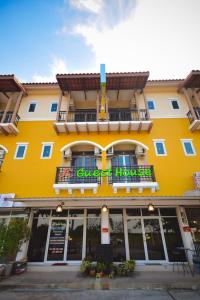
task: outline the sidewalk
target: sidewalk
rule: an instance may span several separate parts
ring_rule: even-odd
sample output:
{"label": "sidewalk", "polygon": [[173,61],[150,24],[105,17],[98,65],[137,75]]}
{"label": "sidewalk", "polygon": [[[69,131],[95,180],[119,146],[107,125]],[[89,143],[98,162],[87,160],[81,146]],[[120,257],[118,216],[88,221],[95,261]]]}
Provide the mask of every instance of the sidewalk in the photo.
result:
{"label": "sidewalk", "polygon": [[89,277],[83,277],[79,272],[79,267],[64,266],[60,267],[54,267],[51,266],[47,267],[29,267],[28,271],[24,274],[11,276],[10,278],[2,280],[0,283],[0,289],[51,289],[76,289],[80,290],[85,289],[85,290],[126,289],[187,289],[200,290],[200,275],[195,274],[193,278],[190,273],[185,275],[181,272],[173,272],[167,269],[159,270],[147,266],[146,269],[137,268],[133,276],[131,277],[117,277],[113,279],[103,278],[98,279]]}

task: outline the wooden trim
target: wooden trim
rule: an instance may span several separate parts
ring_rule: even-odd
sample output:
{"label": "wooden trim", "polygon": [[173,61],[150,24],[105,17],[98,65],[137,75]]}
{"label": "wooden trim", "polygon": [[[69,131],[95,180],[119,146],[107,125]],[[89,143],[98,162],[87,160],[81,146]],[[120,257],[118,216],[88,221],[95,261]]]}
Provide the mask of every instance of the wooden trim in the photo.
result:
{"label": "wooden trim", "polygon": [[7,113],[8,112],[11,105],[11,103],[13,99],[14,95],[12,95],[8,100],[6,107],[1,120],[1,122],[2,124],[5,120]]}
{"label": "wooden trim", "polygon": [[200,108],[200,97],[197,93],[195,89],[193,91],[194,96],[199,108]]}
{"label": "wooden trim", "polygon": [[109,121],[109,115],[108,106],[109,98],[106,94],[105,97],[105,101],[106,115],[106,121]]}
{"label": "wooden trim", "polygon": [[196,115],[192,105],[191,100],[186,89],[187,88],[183,88],[182,90],[184,94],[188,105],[191,112],[192,116],[194,119],[195,121],[196,119]]}
{"label": "wooden trim", "polygon": [[17,99],[13,113],[11,120],[11,123],[15,123],[14,122],[16,118],[17,113],[19,109],[23,94],[23,92],[20,92],[17,98]]}
{"label": "wooden trim", "polygon": [[60,91],[59,98],[58,106],[57,111],[56,119],[57,123],[59,119],[59,113],[61,108],[62,100],[62,95],[63,97],[62,91]]}
{"label": "wooden trim", "polygon": [[67,95],[67,102],[66,113],[65,122],[67,122],[68,118],[69,109],[70,101],[71,96],[69,92]]}
{"label": "wooden trim", "polygon": [[97,123],[99,120],[99,113],[100,105],[100,101],[98,100],[100,100],[99,96],[99,92],[97,92],[96,104],[97,106],[96,111],[97,109],[96,113],[97,119]]}
{"label": "wooden trim", "polygon": [[139,103],[137,97],[138,93],[137,92],[137,90],[134,94],[135,99],[136,107],[138,114],[138,120],[140,121],[141,120],[139,110]]}

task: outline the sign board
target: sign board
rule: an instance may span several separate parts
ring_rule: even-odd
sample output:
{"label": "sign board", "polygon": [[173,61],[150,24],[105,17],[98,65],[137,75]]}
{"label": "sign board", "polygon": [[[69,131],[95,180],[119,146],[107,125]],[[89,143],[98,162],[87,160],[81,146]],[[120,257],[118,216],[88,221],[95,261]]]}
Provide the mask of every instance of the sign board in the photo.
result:
{"label": "sign board", "polygon": [[15,197],[15,194],[11,193],[12,194],[0,194],[0,206],[1,208],[12,207],[13,205],[13,201],[9,199],[11,199]]}
{"label": "sign board", "polygon": [[191,232],[193,230],[188,226],[184,226],[183,229],[184,232]]}
{"label": "sign board", "polygon": [[101,231],[104,233],[108,233],[108,228],[103,227]]}

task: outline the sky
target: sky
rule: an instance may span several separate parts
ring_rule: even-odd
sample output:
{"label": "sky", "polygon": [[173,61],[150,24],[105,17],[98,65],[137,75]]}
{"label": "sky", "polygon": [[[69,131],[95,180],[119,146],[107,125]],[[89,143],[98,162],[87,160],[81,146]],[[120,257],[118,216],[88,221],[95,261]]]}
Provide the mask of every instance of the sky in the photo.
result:
{"label": "sky", "polygon": [[0,74],[15,74],[17,78],[23,82],[56,82],[55,73],[75,73],[100,72],[100,63],[106,63],[106,72],[123,72],[150,71],[150,79],[160,79],[185,78],[191,70],[200,69],[200,0],[0,0]]}

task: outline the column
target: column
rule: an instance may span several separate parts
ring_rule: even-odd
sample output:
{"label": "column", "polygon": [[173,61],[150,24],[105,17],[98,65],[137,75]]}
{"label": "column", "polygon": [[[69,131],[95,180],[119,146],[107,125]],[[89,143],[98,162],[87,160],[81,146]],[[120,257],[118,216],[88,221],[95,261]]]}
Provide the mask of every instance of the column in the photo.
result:
{"label": "column", "polygon": [[[185,210],[185,208],[181,206],[180,206],[176,209],[179,225],[183,242],[184,248],[191,249],[193,249],[193,242],[191,232],[185,231],[184,232],[184,227],[189,227],[189,226],[186,213]],[[190,251],[188,251],[188,258],[190,263],[194,263],[192,261],[192,252]]]}
{"label": "column", "polygon": [[62,98],[62,91],[60,91],[59,99],[57,111],[56,122],[58,122],[59,118],[60,108],[61,110]]}
{"label": "column", "polygon": [[190,99],[186,89],[184,88],[182,89],[184,94],[186,98],[187,103],[189,107],[189,109],[191,112],[193,120],[197,119],[196,118],[196,115]]}
{"label": "column", "polygon": [[101,244],[110,244],[110,240],[109,225],[109,213],[107,208],[107,211],[103,211],[103,208],[101,211]]}
{"label": "column", "polygon": [[147,112],[147,117],[149,121],[150,118],[149,109],[148,109],[145,93],[144,95],[144,91],[142,91],[143,96],[144,100],[145,107]]}
{"label": "column", "polygon": [[1,123],[5,123],[4,122],[6,118],[7,112],[9,111],[13,97],[13,95],[10,97],[9,98],[7,104],[2,117],[1,122]]}
{"label": "column", "polygon": [[11,123],[14,123],[16,119],[16,116],[18,112],[22,98],[23,94],[23,92],[20,92],[17,98],[17,99],[13,113],[11,120]]}
{"label": "column", "polygon": [[67,102],[66,111],[65,122],[67,122],[68,118],[69,109],[70,101],[70,93],[69,93],[65,96],[67,96]]}

